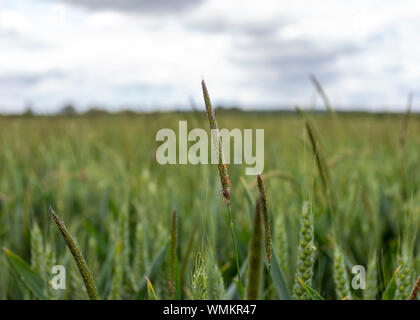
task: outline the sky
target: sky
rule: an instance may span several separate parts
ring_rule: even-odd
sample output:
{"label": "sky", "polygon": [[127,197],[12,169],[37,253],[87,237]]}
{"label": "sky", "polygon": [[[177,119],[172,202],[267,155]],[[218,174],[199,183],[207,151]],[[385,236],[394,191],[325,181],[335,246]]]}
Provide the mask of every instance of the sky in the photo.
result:
{"label": "sky", "polygon": [[203,105],[200,82],[204,77],[215,105],[236,106],[246,109],[294,108],[295,105],[322,108],[322,102],[309,78],[313,73],[322,84],[334,109],[362,108],[366,110],[401,111],[406,109],[408,93],[413,93],[413,110],[420,111],[420,71],[420,3],[415,0],[395,1],[359,0],[347,1],[325,0],[314,1],[304,0],[285,1],[281,0],[170,0],[61,0],[0,0],[0,113],[21,113],[29,107],[39,113],[52,113],[67,104],[73,104],[80,112],[92,107],[106,108],[111,111],[129,109],[145,111],[199,108]]}

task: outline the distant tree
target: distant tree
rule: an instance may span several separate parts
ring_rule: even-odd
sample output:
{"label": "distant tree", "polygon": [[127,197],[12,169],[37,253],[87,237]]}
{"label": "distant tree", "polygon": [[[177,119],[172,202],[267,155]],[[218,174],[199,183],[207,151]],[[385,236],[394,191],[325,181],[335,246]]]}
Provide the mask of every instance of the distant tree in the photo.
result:
{"label": "distant tree", "polygon": [[121,110],[116,114],[118,114],[126,116],[134,116],[138,114],[133,110],[127,109],[123,109]]}
{"label": "distant tree", "polygon": [[76,115],[77,113],[77,112],[73,105],[69,104],[68,104],[62,108],[59,112],[58,114],[67,116]]}
{"label": "distant tree", "polygon": [[93,116],[93,117],[97,116],[101,116],[109,114],[107,110],[99,108],[100,107],[92,107],[88,109],[84,114],[88,116]]}
{"label": "distant tree", "polygon": [[25,117],[30,117],[34,116],[34,113],[32,109],[32,105],[30,104],[28,104],[25,109],[25,110],[22,115]]}

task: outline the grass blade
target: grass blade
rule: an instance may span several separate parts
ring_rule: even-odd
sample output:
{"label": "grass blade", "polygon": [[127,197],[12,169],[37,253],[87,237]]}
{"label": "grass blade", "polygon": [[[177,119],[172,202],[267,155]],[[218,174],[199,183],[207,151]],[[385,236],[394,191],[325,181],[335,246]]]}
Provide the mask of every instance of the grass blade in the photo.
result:
{"label": "grass blade", "polygon": [[284,274],[280,266],[278,258],[276,251],[273,251],[273,255],[271,265],[270,271],[270,275],[272,280],[278,296],[280,300],[290,300],[291,298],[289,288]]}
{"label": "grass blade", "polygon": [[13,269],[17,274],[22,281],[27,287],[35,296],[38,300],[45,300],[46,298],[44,294],[44,282],[42,278],[34,271],[32,269],[28,264],[17,255],[12,252],[7,248],[3,248],[4,251]]}
{"label": "grass blade", "polygon": [[308,294],[310,296],[311,300],[325,300],[319,293],[307,284],[301,279],[299,278],[298,280],[301,285]]}
{"label": "grass blade", "polygon": [[394,299],[397,288],[396,282],[398,271],[399,273],[400,267],[398,267],[395,271],[392,278],[389,283],[382,296],[382,300],[392,300]]}
{"label": "grass blade", "polygon": [[154,288],[149,278],[145,277],[147,285],[147,291],[149,299],[150,300],[159,300],[157,296]]}

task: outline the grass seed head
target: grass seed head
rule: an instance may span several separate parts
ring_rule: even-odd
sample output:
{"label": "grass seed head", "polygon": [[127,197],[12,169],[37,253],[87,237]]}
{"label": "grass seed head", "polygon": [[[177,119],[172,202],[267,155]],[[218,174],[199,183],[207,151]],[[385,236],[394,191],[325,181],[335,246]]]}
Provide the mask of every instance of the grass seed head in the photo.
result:
{"label": "grass seed head", "polygon": [[258,176],[257,174],[257,179],[259,191],[261,202],[261,209],[263,218],[264,226],[264,235],[265,243],[266,255],[268,263],[270,264],[271,259],[272,255],[272,247],[270,221],[269,217],[267,204],[266,193],[263,180],[260,174]]}
{"label": "grass seed head", "polygon": [[88,295],[91,300],[98,300],[99,296],[93,278],[85,261],[79,249],[70,233],[64,224],[58,217],[51,207],[51,213],[52,217],[63,237],[70,251],[73,256],[84,282]]}
{"label": "grass seed head", "polygon": [[[230,205],[230,194],[231,184],[228,173],[224,158],[223,153],[222,143],[219,135],[217,135],[217,142],[216,140],[217,145],[213,146],[218,152],[218,167],[222,188],[222,196],[226,205]],[[210,127],[211,130],[216,130],[218,133],[218,127],[216,119],[205,82],[203,79],[202,83],[202,87],[205,104]]]}

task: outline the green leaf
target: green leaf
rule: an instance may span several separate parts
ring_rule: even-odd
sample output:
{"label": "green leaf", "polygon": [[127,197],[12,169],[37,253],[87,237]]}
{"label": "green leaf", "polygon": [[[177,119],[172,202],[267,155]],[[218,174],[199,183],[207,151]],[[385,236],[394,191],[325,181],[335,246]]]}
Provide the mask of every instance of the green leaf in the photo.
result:
{"label": "green leaf", "polygon": [[300,278],[298,278],[299,283],[300,283],[303,288],[308,294],[311,298],[311,300],[325,300],[319,293],[307,284]]}
{"label": "green leaf", "polygon": [[165,260],[167,252],[168,247],[168,243],[166,242],[161,248],[149,269],[147,271],[144,277],[139,286],[139,288],[136,295],[136,299],[141,299],[146,294],[147,290],[147,282],[146,277],[152,282],[154,281],[158,274],[161,269],[162,265]]}
{"label": "green leaf", "polygon": [[400,269],[400,267],[398,267],[395,271],[392,278],[389,283],[382,296],[382,300],[393,300],[395,296],[396,289],[396,283],[397,275]]}
{"label": "green leaf", "polygon": [[46,297],[44,293],[44,282],[42,278],[34,271],[31,268],[27,263],[18,256],[6,248],[3,249],[13,269],[17,274],[22,281],[35,296],[38,300],[46,300]]}
{"label": "green leaf", "polygon": [[286,279],[280,266],[278,260],[277,254],[274,249],[272,257],[270,271],[271,278],[274,284],[275,288],[280,300],[290,300],[291,298],[289,289],[287,283]]}

